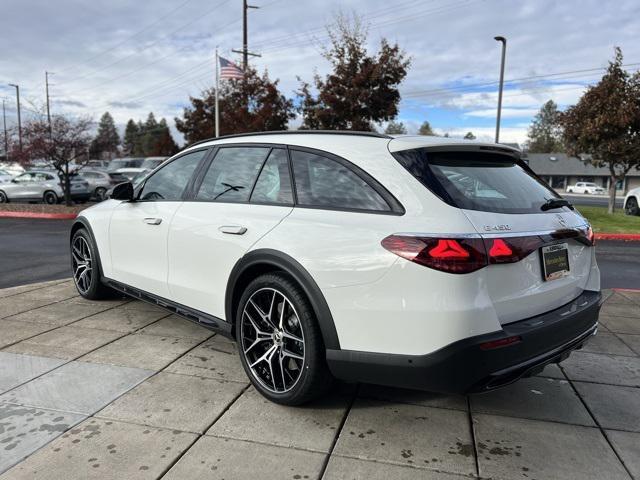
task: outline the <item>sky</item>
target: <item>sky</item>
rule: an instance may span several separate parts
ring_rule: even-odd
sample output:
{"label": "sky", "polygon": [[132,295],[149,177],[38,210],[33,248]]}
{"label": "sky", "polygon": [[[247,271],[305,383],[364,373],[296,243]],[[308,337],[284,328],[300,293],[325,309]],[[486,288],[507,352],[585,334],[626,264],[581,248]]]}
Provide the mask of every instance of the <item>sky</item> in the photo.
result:
{"label": "sky", "polygon": [[[471,130],[479,139],[490,140],[494,137],[501,45],[492,38],[498,34],[508,38],[502,118],[501,141],[524,143],[531,120],[543,103],[552,98],[562,109],[575,103],[588,85],[599,81],[617,45],[622,48],[628,71],[640,69],[640,1],[632,0],[400,0],[393,2],[381,0],[253,0],[252,4],[261,8],[249,10],[249,49],[262,55],[250,61],[261,71],[267,69],[271,77],[279,79],[281,91],[292,98],[299,85],[298,77],[310,81],[315,72],[324,75],[330,68],[320,51],[327,42],[326,27],[338,12],[362,16],[369,29],[368,48],[374,53],[382,37],[398,44],[412,60],[410,70],[400,87],[401,99],[398,118],[412,134],[427,119],[438,133],[460,136]],[[90,116],[96,120],[108,110],[121,130],[128,119],[143,120],[150,111],[168,121],[179,144],[183,141],[172,122],[189,103],[189,98],[214,84],[214,51],[217,45],[222,55],[238,63],[241,58],[230,50],[242,47],[242,0],[3,0],[0,6],[3,20],[0,30],[0,99],[5,99],[8,125],[15,124],[15,89],[6,84],[20,84],[23,119],[43,106],[45,71],[52,72],[50,89],[52,113]]]}

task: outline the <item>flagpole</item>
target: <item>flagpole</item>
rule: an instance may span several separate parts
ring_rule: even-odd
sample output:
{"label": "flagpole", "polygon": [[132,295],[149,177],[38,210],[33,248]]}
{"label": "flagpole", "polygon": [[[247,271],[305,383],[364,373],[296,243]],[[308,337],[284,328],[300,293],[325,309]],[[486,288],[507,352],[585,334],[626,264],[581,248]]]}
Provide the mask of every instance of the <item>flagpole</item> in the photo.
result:
{"label": "flagpole", "polygon": [[215,136],[219,138],[219,64],[218,51],[218,47],[216,47],[215,54],[215,68],[216,76],[215,99]]}

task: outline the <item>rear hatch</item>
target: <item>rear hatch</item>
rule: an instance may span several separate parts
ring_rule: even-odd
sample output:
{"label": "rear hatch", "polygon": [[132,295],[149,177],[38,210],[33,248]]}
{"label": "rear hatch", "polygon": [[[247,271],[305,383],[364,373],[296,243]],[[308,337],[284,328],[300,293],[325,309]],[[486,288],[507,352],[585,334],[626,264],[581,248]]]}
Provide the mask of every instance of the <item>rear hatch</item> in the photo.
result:
{"label": "rear hatch", "polygon": [[566,206],[558,206],[560,196],[535,175],[519,158],[519,152],[488,146],[447,146],[394,152],[394,156],[424,185],[445,202],[462,210],[480,236],[484,237],[490,264],[486,269],[488,291],[500,320],[503,324],[540,314],[568,303],[582,293],[588,281],[593,259],[587,222],[580,214]]}

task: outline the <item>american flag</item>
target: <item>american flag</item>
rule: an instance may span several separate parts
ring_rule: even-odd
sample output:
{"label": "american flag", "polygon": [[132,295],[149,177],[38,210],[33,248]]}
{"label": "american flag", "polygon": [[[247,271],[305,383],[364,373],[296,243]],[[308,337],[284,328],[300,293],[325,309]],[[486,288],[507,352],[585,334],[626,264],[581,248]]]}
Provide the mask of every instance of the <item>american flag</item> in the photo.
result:
{"label": "american flag", "polygon": [[232,62],[222,57],[219,57],[220,67],[220,79],[241,79],[245,76],[242,70]]}

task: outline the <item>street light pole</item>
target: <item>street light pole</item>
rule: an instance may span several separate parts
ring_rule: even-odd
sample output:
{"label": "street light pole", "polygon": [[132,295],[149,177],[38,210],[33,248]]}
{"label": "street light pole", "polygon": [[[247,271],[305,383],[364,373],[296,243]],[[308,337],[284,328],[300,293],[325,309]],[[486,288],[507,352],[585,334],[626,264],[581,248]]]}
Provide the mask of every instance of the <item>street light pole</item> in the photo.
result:
{"label": "street light pole", "polygon": [[497,36],[493,38],[497,41],[502,43],[502,47],[501,62],[500,72],[499,91],[498,96],[497,115],[495,137],[495,142],[498,143],[499,141],[501,114],[503,91],[504,75],[505,63],[506,49],[507,41],[505,37]]}
{"label": "street light pole", "polygon": [[16,91],[17,103],[17,111],[18,127],[19,149],[21,153],[22,151],[22,140],[21,119],[20,100],[19,89],[19,85],[15,84],[9,84],[9,86],[15,87]]}
{"label": "street light pole", "polygon": [[7,133],[6,118],[5,101],[3,98],[2,103],[3,119],[4,139],[5,159],[8,163],[9,159],[8,136]]}

